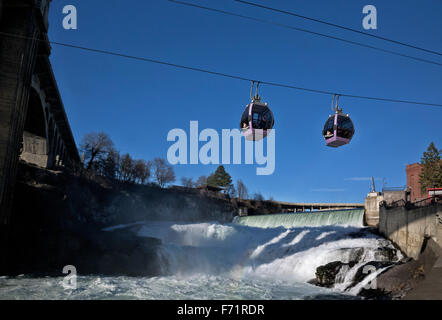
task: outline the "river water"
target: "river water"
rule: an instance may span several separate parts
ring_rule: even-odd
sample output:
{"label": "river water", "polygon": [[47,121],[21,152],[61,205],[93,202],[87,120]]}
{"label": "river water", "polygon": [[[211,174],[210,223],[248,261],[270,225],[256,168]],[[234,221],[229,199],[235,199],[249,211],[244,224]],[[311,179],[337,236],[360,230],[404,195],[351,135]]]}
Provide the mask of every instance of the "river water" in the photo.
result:
{"label": "river water", "polygon": [[[281,215],[279,225],[274,218],[271,227],[266,216],[235,219],[234,223],[222,224],[218,223],[144,222],[133,225],[108,228],[109,232],[118,228],[130,228],[140,237],[153,237],[161,239],[163,244],[157,253],[165,260],[161,277],[116,277],[78,276],[76,289],[64,289],[62,277],[30,278],[25,275],[12,278],[0,277],[0,299],[354,299],[361,288],[376,277],[374,271],[364,282],[348,288],[358,267],[369,261],[379,260],[379,248],[384,247],[394,248],[389,241],[371,233],[367,229],[362,227],[362,216],[349,215],[345,225],[315,225],[319,216],[311,216],[310,226],[305,216],[298,214],[288,219],[287,215]],[[341,276],[341,281],[332,288],[322,288],[307,283],[314,278],[317,267],[334,261],[348,262],[354,260],[356,255],[359,262],[355,267]],[[330,217],[321,216],[319,220],[323,219],[331,223]],[[299,226],[299,220],[303,220],[304,226]],[[396,260],[402,258],[398,252]],[[342,223],[342,217],[337,219]]]}

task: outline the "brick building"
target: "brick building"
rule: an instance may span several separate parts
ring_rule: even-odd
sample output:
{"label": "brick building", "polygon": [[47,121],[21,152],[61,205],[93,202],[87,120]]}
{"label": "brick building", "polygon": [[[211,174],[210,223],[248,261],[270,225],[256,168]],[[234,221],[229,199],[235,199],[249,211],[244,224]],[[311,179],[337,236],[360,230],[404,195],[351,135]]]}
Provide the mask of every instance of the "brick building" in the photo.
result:
{"label": "brick building", "polygon": [[410,191],[410,201],[413,202],[420,199],[426,198],[427,196],[426,194],[421,192],[421,186],[419,182],[419,176],[421,172],[421,165],[418,163],[412,163],[414,164],[407,165],[406,168],[407,182],[407,186]]}

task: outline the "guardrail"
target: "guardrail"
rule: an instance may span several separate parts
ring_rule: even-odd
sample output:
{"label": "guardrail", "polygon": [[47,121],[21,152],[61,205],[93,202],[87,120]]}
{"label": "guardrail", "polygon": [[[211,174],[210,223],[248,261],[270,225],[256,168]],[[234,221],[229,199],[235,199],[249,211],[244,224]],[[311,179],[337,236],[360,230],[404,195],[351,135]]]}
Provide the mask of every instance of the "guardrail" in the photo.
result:
{"label": "guardrail", "polygon": [[409,202],[402,199],[389,203],[388,204],[385,200],[380,202],[379,206],[381,207],[382,206],[386,208],[386,209],[390,209],[398,207],[405,207],[408,209],[410,209],[419,207],[423,207],[431,205],[435,203],[442,203],[442,196],[440,195],[435,195],[428,198],[423,199],[413,202]]}

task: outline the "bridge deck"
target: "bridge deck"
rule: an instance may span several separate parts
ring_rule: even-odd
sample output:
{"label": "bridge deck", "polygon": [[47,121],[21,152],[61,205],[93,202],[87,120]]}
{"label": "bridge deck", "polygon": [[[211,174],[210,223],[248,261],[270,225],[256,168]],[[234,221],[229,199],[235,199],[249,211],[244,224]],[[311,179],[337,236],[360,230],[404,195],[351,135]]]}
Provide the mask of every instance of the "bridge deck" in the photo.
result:
{"label": "bridge deck", "polygon": [[278,203],[283,206],[307,206],[305,207],[312,206],[331,207],[340,207],[355,208],[364,207],[364,203],[298,203],[290,202],[276,201],[274,202]]}
{"label": "bridge deck", "polygon": [[298,203],[286,202],[276,201],[281,207],[284,211],[289,212],[293,211],[294,212],[304,211],[309,210],[309,211],[318,210],[342,209],[364,208],[364,203]]}

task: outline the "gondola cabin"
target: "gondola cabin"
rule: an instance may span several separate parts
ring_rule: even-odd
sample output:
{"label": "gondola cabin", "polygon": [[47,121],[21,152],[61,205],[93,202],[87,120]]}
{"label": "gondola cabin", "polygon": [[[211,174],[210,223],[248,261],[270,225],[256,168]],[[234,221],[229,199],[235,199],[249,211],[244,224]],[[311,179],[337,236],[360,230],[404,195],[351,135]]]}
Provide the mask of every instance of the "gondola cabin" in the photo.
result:
{"label": "gondola cabin", "polygon": [[266,103],[254,99],[251,103],[247,105],[242,114],[240,123],[240,127],[246,139],[250,141],[258,141],[264,138],[268,135],[274,124],[274,117],[272,112]]}
{"label": "gondola cabin", "polygon": [[323,129],[323,136],[325,140],[327,146],[332,147],[339,147],[343,145],[348,144],[351,140],[353,136],[355,131],[353,123],[351,119],[348,114],[344,114],[338,110],[334,115],[330,116],[326,122]]}

